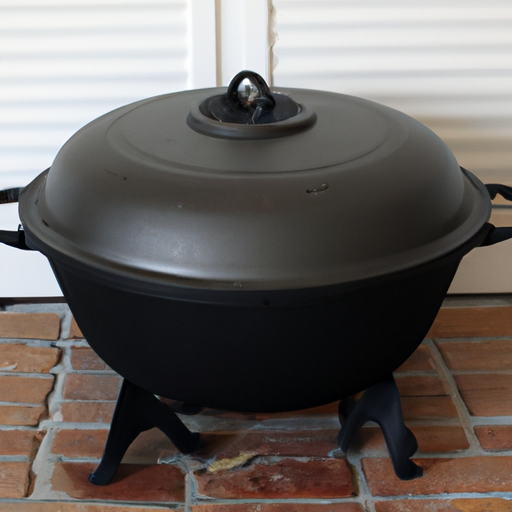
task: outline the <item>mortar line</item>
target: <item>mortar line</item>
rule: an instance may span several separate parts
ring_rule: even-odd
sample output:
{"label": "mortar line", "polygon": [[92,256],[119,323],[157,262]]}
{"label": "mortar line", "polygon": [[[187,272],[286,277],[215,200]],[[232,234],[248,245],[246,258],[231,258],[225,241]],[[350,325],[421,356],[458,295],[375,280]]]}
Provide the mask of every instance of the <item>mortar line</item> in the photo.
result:
{"label": "mortar line", "polygon": [[468,410],[460,394],[455,380],[451,372],[443,358],[435,342],[431,339],[426,339],[424,342],[428,347],[438,370],[441,380],[447,385],[449,392],[461,421],[461,424],[469,444],[468,452],[477,455],[484,455],[485,453],[481,447],[473,428],[473,422]]}
{"label": "mortar line", "polygon": [[194,501],[195,488],[196,486],[195,479],[192,472],[188,471],[185,475],[185,496],[184,512],[192,512],[192,505]]}
{"label": "mortar line", "polygon": [[354,469],[357,480],[357,496],[353,497],[364,503],[372,504],[368,512],[374,512],[373,502],[372,501],[373,497],[370,490],[366,477],[362,468],[361,453],[358,449],[349,449],[348,452],[344,454],[347,461]]}

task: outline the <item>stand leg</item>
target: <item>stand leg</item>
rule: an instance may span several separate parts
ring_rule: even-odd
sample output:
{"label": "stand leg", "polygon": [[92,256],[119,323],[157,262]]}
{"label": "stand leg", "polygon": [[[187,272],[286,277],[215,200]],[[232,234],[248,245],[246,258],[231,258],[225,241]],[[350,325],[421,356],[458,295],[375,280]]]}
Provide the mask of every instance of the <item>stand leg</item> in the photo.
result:
{"label": "stand leg", "polygon": [[190,432],[177,416],[154,396],[128,381],[124,380],[117,403],[109,433],[101,461],[97,469],[89,477],[90,482],[96,485],[106,485],[111,482],[124,455],[129,446],[141,432],[157,427],[164,432],[178,449],[184,453],[189,453],[200,447],[199,434]]}
{"label": "stand leg", "polygon": [[340,449],[346,452],[362,426],[368,421],[374,421],[381,427],[396,475],[402,480],[410,480],[423,475],[423,470],[409,459],[417,449],[417,442],[413,433],[404,424],[398,388],[391,374],[388,378],[367,389],[361,398],[356,402],[351,398],[340,401],[340,419],[346,419],[338,436],[338,442]]}

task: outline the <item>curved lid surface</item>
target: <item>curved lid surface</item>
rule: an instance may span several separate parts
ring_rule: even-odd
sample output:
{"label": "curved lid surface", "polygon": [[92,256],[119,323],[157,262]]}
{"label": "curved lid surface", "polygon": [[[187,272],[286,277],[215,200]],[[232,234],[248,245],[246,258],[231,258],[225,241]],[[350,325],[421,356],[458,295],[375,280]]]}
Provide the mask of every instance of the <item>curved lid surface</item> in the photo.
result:
{"label": "curved lid surface", "polygon": [[[189,113],[210,97],[225,91],[219,88],[183,92],[151,98],[121,108],[96,119],[77,132],[61,149],[48,172],[42,174],[26,188],[20,202],[20,215],[26,229],[44,244],[78,261],[103,270],[155,282],[210,289],[293,289],[351,282],[399,271],[438,258],[457,248],[477,232],[490,216],[490,202],[484,186],[475,178],[461,171],[451,151],[430,129],[404,114],[368,100],[333,93],[295,89],[274,89],[275,93],[289,95],[316,120],[293,134],[240,139],[201,134],[186,123]],[[276,124],[293,122],[293,118],[266,125],[243,125],[240,130],[274,130]]]}

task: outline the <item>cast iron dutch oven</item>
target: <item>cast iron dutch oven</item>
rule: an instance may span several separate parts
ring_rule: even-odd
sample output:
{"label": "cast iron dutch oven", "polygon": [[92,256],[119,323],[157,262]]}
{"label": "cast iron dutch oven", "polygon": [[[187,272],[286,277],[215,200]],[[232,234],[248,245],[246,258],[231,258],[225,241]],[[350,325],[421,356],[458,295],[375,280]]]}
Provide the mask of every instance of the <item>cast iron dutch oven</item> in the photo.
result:
{"label": "cast iron dutch oven", "polygon": [[21,191],[19,211],[24,231],[2,234],[4,242],[42,252],[49,260],[72,311],[88,342],[104,361],[125,378],[151,393],[201,406],[246,411],[285,411],[321,405],[362,390],[394,371],[421,344],[439,309],[462,257],[474,248],[512,237],[510,228],[496,228],[488,223],[491,209],[490,195],[507,191],[499,186],[485,187],[473,174],[460,168],[451,151],[431,130],[403,113],[364,99],[321,91],[268,87],[257,74],[242,71],[228,88],[194,90],[155,97],[119,108],[87,124],[62,147],[51,167]]}

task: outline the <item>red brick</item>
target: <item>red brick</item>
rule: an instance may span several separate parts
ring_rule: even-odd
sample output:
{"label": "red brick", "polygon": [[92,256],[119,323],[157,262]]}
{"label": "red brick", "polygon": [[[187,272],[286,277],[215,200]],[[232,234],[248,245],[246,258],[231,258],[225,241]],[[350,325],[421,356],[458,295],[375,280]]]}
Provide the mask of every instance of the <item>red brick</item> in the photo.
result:
{"label": "red brick", "polygon": [[463,428],[458,425],[438,425],[434,426],[420,425],[414,425],[410,427],[417,439],[420,450],[424,453],[430,453],[458,451],[464,450],[469,448],[469,444]]}
{"label": "red brick", "polygon": [[27,462],[0,462],[0,498],[22,498],[28,495],[27,494],[30,482],[29,474],[30,470],[30,464]]}
{"label": "red brick", "polygon": [[438,376],[404,376],[396,375],[395,380],[401,396],[404,397],[409,396],[407,397],[415,396],[413,397],[424,396],[445,396],[446,392],[442,382]]}
{"label": "red brick", "polygon": [[5,371],[40,373],[48,373],[50,369],[54,367],[60,360],[61,352],[59,348],[35,347],[30,347],[24,344],[0,343],[0,370]]}
{"label": "red brick", "polygon": [[456,375],[455,378],[461,395],[472,416],[499,416],[512,415],[512,401],[510,398],[512,394],[512,374],[495,374],[488,373],[484,374],[464,374]]}
{"label": "red brick", "polygon": [[[463,429],[460,425],[411,425],[410,427],[417,439],[419,448],[424,453],[433,453],[459,451],[470,447]],[[380,428],[372,427],[362,429],[358,448],[365,453],[375,453],[386,454],[386,445]]]}
{"label": "red brick", "polygon": [[450,505],[458,512],[512,512],[512,502],[508,500],[496,498],[488,498],[486,499],[454,499],[450,501]]}
{"label": "red brick", "polygon": [[39,378],[35,377],[16,376],[0,376],[0,401],[6,402],[39,404],[44,402],[47,396],[53,387],[54,376],[47,376]]}
{"label": "red brick", "polygon": [[452,399],[448,396],[435,396],[433,397],[402,397],[401,402],[405,421],[415,420],[437,420],[458,419],[458,414]]}
{"label": "red brick", "polygon": [[315,498],[320,499],[349,497],[354,493],[350,471],[344,459],[312,460],[305,462],[289,459],[284,459],[278,462],[270,464],[259,463],[214,473],[207,471],[195,472],[199,495],[223,499],[266,499]]}
{"label": "red brick", "polygon": [[[78,458],[82,457],[91,458],[101,458],[108,435],[108,429],[88,429],[84,430],[78,429],[63,429],[55,431],[51,449],[52,453],[61,455],[68,458]],[[128,449],[123,461],[127,463],[146,464],[156,464],[161,458],[175,455],[178,451],[164,433],[157,428],[141,433]]]}
{"label": "red brick", "polygon": [[415,462],[423,468],[425,473],[423,477],[409,481],[401,481],[394,474],[391,462],[388,458],[366,458],[362,460],[363,469],[373,495],[384,496],[417,495],[432,495],[446,493],[465,493],[512,492],[512,457],[486,456],[478,457],[423,459],[415,459]]}
{"label": "red brick", "polygon": [[375,502],[375,508],[376,512],[512,512],[512,501],[498,498],[488,498],[486,499],[463,499],[441,500],[426,500],[422,499],[408,500],[398,500]]}
{"label": "red brick", "polygon": [[115,402],[88,402],[78,401],[76,402],[65,402],[61,403],[60,411],[62,415],[62,421],[67,422],[100,423],[106,423],[110,425],[115,407]]}
{"label": "red brick", "polygon": [[507,336],[512,336],[512,307],[507,306],[505,307],[492,307],[480,308],[476,307],[466,308],[442,308],[439,312],[437,317],[427,336],[429,337],[442,338],[486,337]]}
{"label": "red brick", "polygon": [[512,450],[512,425],[495,425],[493,426],[475,426],[474,430],[482,447],[486,450]]}
{"label": "red brick", "polygon": [[54,434],[51,449],[52,453],[62,455],[69,458],[83,457],[94,458],[98,458],[102,455],[108,434],[108,429],[84,430],[72,429],[74,430],[57,430]]}
{"label": "red brick", "polygon": [[96,486],[90,483],[88,479],[90,473],[95,470],[97,465],[88,463],[63,463],[57,463],[52,478],[52,486],[54,490],[66,492],[71,498],[86,500],[108,500],[154,502],[183,502],[185,484],[183,471],[174,466],[164,464],[154,465],[121,464],[112,483],[106,486]]}
{"label": "red brick", "polygon": [[96,354],[91,348],[85,347],[71,347],[71,363],[73,368],[77,370],[108,370],[110,369]]}
{"label": "red brick", "polygon": [[37,426],[42,418],[47,417],[47,408],[45,405],[37,406],[16,406],[0,405],[0,424],[12,426]]}
{"label": "red brick", "polygon": [[240,504],[233,504],[229,505],[223,504],[216,504],[196,505],[191,507],[191,512],[283,512],[364,512],[362,506],[356,503],[311,504],[297,503],[289,502],[291,503],[262,503]]}
{"label": "red brick", "polygon": [[74,317],[72,317],[69,332],[67,338],[68,339],[83,339],[84,337],[79,327],[78,326]]}
{"label": "red brick", "polygon": [[49,340],[58,340],[60,332],[60,317],[52,313],[10,313],[2,312],[0,315],[0,338],[38,339]]}
{"label": "red brick", "polygon": [[489,371],[502,370],[509,371],[512,367],[512,340],[492,340],[488,341],[446,341],[438,342],[438,346],[446,362],[451,369],[457,371]]}
{"label": "red brick", "polygon": [[[311,417],[318,416],[322,417],[331,416],[338,416],[338,401],[332,403],[312,408],[288,412],[268,413],[250,413],[211,409],[205,409],[202,413],[202,415],[209,416],[213,416],[222,418],[239,419],[254,421],[263,421],[279,419],[287,419]],[[172,404],[174,401],[163,398],[163,401]]]}
{"label": "red brick", "polygon": [[[82,502],[78,503],[56,501],[46,502],[39,502],[24,500],[20,502],[3,502],[1,505],[2,512],[168,512],[172,510],[167,507],[151,506],[145,505],[140,507],[132,505],[129,506],[87,503]],[[184,512],[184,509],[181,507],[176,509],[172,509],[173,512]]]}
{"label": "red brick", "polygon": [[432,358],[428,347],[424,345],[420,345],[416,350],[396,371],[397,372],[423,371],[434,370],[435,368],[435,364]]}
{"label": "red brick", "polygon": [[330,451],[337,449],[336,439],[340,429],[330,430],[298,431],[276,431],[272,430],[264,431],[255,431],[227,434],[202,434],[202,438],[205,445],[204,453],[207,458],[215,456],[217,460],[224,458],[233,458],[244,453],[250,453],[254,455],[297,457],[327,457]]}
{"label": "red brick", "polygon": [[31,430],[2,430],[0,433],[0,455],[3,456],[7,455],[14,456],[23,456],[32,458],[35,454],[39,446],[41,441],[44,436],[44,432],[39,432]]}
{"label": "red brick", "polygon": [[70,400],[116,400],[118,396],[121,384],[121,378],[116,375],[75,374],[67,374],[64,385],[63,398]]}

